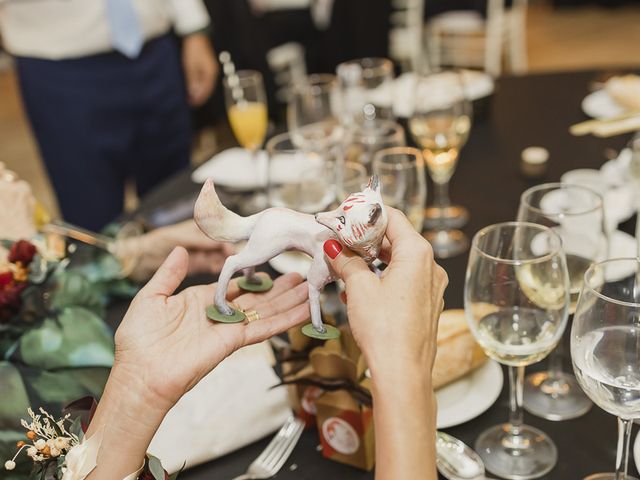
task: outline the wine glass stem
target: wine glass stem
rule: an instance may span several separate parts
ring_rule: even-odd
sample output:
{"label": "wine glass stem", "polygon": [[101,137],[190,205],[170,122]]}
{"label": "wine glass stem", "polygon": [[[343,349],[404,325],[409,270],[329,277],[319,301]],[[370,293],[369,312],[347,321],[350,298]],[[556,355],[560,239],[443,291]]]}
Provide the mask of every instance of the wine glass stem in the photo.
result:
{"label": "wine glass stem", "polygon": [[550,353],[549,358],[549,374],[550,378],[559,378],[563,371],[563,358],[564,346],[562,338],[554,350]]}
{"label": "wine glass stem", "polygon": [[450,206],[449,191],[449,180],[442,182],[434,182],[434,206],[441,209],[446,208]]}
{"label": "wine glass stem", "polygon": [[519,436],[523,422],[523,399],[524,377],[524,366],[509,366],[510,398],[509,433],[513,436]]}
{"label": "wine glass stem", "polygon": [[624,419],[618,417],[618,436],[616,462],[616,473],[615,480],[625,480],[627,472],[631,432],[633,423],[632,420]]}

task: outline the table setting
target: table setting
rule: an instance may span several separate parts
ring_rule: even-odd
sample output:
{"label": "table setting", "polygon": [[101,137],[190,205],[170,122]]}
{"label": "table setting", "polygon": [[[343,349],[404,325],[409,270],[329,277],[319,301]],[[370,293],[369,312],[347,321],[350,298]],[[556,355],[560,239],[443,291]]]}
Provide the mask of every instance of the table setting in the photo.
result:
{"label": "table setting", "polygon": [[[266,98],[259,72],[236,70],[228,53],[221,54],[231,132],[241,147],[230,146],[193,171],[180,173],[144,198],[133,218],[148,225],[158,218],[191,217],[199,189],[214,185],[221,204],[244,217],[261,215],[268,206],[313,215],[328,211],[347,211],[344,201],[375,191],[384,205],[399,208],[430,244],[450,279],[438,330],[433,382],[438,403],[436,451],[439,475],[446,479],[541,478],[631,479],[637,475],[640,447],[632,421],[640,416],[634,397],[639,388],[636,319],[640,317],[638,244],[636,215],[639,202],[640,141],[627,135],[577,135],[569,130],[585,116],[634,118],[633,107],[601,114],[587,107],[590,85],[600,72],[577,72],[488,79],[481,74],[451,70],[396,76],[385,59],[364,59],[340,65],[334,74],[311,75],[291,90],[286,125],[268,135]],[[186,467],[179,478],[331,478],[372,479],[375,460],[369,371],[346,324],[346,310],[339,300],[344,287],[338,282],[318,293],[324,321],[275,339],[234,353],[195,387],[168,413],[149,450],[170,473]],[[313,252],[285,251],[254,265],[275,277],[292,271],[313,279]],[[66,224],[52,224],[50,231],[109,250],[109,240]],[[531,175],[520,167],[524,150],[543,149],[545,169]],[[612,98],[633,96],[634,80],[619,76],[604,91]],[[114,301],[107,312],[107,323],[116,328],[127,302]],[[490,105],[481,116],[474,112],[479,98]],[[237,249],[253,250],[251,238]],[[211,280],[194,276],[187,285]],[[326,329],[332,336],[310,338]],[[376,260],[371,268],[385,268]],[[612,417],[618,417],[618,435]]]}

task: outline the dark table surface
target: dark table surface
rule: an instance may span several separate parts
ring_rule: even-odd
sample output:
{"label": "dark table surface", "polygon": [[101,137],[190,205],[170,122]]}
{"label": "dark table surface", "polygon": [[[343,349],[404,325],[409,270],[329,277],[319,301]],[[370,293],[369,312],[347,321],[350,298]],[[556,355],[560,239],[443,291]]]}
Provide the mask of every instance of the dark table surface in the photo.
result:
{"label": "dark table surface", "polygon": [[[621,149],[628,140],[627,136],[604,139],[571,136],[568,132],[569,125],[586,119],[580,108],[580,102],[588,92],[590,82],[603,72],[588,71],[501,78],[485,112],[474,124],[467,146],[463,149],[459,166],[451,185],[452,200],[469,208],[471,219],[464,229],[469,237],[486,225],[515,219],[520,193],[534,184],[558,180],[565,171],[577,168],[598,168],[606,161],[605,148]],[[561,422],[551,422],[526,414],[525,421],[545,431],[556,443],[559,453],[559,463],[544,479],[579,479],[591,473],[614,470],[616,450],[616,420],[595,406],[588,414],[578,419]],[[307,431],[283,469],[276,477],[280,479],[373,479],[373,473],[368,473],[324,459],[316,447],[319,443],[316,431]],[[242,473],[270,440],[266,439],[221,458],[186,471],[180,477],[185,480],[229,479]],[[489,410],[474,420],[446,431],[472,446],[479,433],[490,426],[506,421],[508,404],[506,376],[505,386],[500,397]],[[187,172],[177,176],[144,199],[140,212],[148,212],[165,202],[197,191],[199,187],[189,180]],[[519,172],[520,151],[529,146],[544,146],[550,153],[549,170],[544,178],[535,180],[525,179]],[[463,304],[463,286],[467,254],[439,262],[449,273],[450,283],[445,296],[447,308],[461,308]],[[630,463],[630,473],[636,474],[633,458]],[[545,366],[543,362],[527,370],[541,369]],[[622,227],[631,232],[633,225],[627,224]],[[569,358],[565,358],[566,368],[571,369]]]}

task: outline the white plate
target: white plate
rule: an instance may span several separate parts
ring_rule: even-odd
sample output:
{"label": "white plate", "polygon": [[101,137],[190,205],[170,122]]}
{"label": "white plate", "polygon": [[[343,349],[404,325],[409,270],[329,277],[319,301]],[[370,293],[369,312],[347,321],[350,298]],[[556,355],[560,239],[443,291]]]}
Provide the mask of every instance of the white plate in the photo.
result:
{"label": "white plate", "polygon": [[587,95],[583,100],[581,104],[581,108],[585,114],[591,117],[600,119],[614,117],[625,113],[626,109],[614,101],[607,92],[605,89],[600,89]]}
{"label": "white plate", "polygon": [[442,429],[452,427],[469,421],[485,412],[493,405],[499,396],[503,385],[503,374],[500,365],[492,360],[488,360],[485,364],[466,376],[436,391],[436,396],[438,404],[437,428]]}
{"label": "white plate", "polygon": [[[250,152],[242,148],[235,147],[222,151],[214,156],[195,170],[192,174],[191,178],[194,183],[203,183],[209,178],[213,179],[215,183],[230,188],[240,190],[250,190],[258,188],[266,184],[266,179],[260,179],[260,169],[256,163]],[[259,161],[265,162],[267,155],[265,151],[260,151],[258,154]]]}
{"label": "white plate", "polygon": [[295,251],[291,251],[282,253],[272,259],[267,263],[279,273],[284,274],[294,272],[298,273],[306,278],[312,263],[312,259],[304,253]]}

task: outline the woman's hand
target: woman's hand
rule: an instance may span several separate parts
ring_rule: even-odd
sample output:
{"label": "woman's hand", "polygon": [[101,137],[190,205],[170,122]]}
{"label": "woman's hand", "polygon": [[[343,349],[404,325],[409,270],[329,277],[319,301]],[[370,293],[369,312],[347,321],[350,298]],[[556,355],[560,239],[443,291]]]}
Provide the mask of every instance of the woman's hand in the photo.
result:
{"label": "woman's hand", "polygon": [[186,36],[183,40],[183,47],[182,60],[186,81],[189,104],[194,107],[201,106],[211,95],[215,86],[219,72],[219,66],[215,57],[215,54],[207,35],[201,33],[197,33]]}
{"label": "woman's hand", "polygon": [[121,372],[129,372],[134,382],[141,385],[154,399],[169,408],[185,393],[227,356],[243,346],[259,342],[296,325],[307,319],[309,314],[307,285],[297,273],[277,278],[271,291],[261,294],[241,294],[235,282],[230,283],[228,298],[245,310],[250,309],[258,312],[260,319],[251,323],[229,324],[214,323],[206,318],[205,308],[212,303],[216,285],[190,287],[176,295],[172,295],[187,274],[188,256],[184,249],[176,248],[145,287],[136,296],[116,333],[116,352],[114,369]]}
{"label": "woman's hand", "polygon": [[349,321],[355,338],[365,355],[371,367],[395,361],[418,362],[430,370],[435,356],[435,343],[438,319],[443,307],[443,294],[448,282],[446,272],[435,263],[432,249],[429,243],[415,231],[404,215],[397,210],[388,207],[389,221],[382,257],[387,260],[388,266],[379,278],[372,272],[360,257],[331,239],[325,245],[325,252],[332,269],[346,282],[347,309]]}
{"label": "woman's hand", "polygon": [[230,283],[228,297],[244,310],[255,310],[260,318],[250,323],[226,324],[213,323],[206,318],[205,309],[213,300],[216,285],[191,287],[175,295],[174,291],[185,277],[188,267],[188,254],[182,247],[176,247],[145,287],[136,296],[116,333],[116,350],[115,361],[102,397],[87,433],[87,439],[102,431],[103,437],[98,457],[98,465],[87,479],[96,480],[122,478],[138,469],[152,438],[169,409],[189,390],[227,356],[243,346],[262,341],[308,320],[309,316],[308,287],[297,274],[285,275],[275,280],[273,288],[264,294],[241,294],[235,282]]}
{"label": "woman's hand", "polygon": [[158,228],[137,238],[125,240],[119,247],[119,254],[125,256],[131,253],[141,255],[130,277],[137,281],[144,281],[150,278],[175,246],[183,246],[189,253],[188,274],[207,273],[219,273],[226,258],[234,253],[234,246],[229,243],[215,242],[202,233],[193,220],[188,220],[172,225]]}

